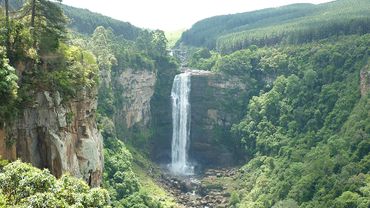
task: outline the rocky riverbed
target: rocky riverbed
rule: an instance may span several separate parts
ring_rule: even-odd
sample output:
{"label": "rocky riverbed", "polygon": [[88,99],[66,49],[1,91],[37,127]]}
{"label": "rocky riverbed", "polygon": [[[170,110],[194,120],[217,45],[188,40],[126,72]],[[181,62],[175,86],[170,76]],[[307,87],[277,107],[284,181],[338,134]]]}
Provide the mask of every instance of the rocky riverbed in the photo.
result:
{"label": "rocky riverbed", "polygon": [[159,182],[164,185],[169,192],[176,198],[178,203],[183,207],[190,208],[211,208],[228,207],[229,201],[230,196],[237,179],[237,169],[208,169],[203,174],[194,176],[175,176],[168,174],[162,174],[160,178],[159,177]]}

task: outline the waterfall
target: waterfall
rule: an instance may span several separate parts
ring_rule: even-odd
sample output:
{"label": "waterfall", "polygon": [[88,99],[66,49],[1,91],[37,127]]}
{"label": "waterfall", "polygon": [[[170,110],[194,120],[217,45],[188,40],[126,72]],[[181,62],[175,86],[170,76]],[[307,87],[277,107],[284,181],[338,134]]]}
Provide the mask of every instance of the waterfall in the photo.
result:
{"label": "waterfall", "polygon": [[180,175],[193,175],[193,168],[188,162],[187,153],[189,145],[190,129],[190,124],[191,120],[190,115],[190,106],[189,97],[191,85],[191,76],[190,72],[186,72],[175,76],[173,84],[171,93],[172,103],[172,121],[173,125],[172,146],[171,152],[172,160],[171,166],[170,168],[173,174]]}

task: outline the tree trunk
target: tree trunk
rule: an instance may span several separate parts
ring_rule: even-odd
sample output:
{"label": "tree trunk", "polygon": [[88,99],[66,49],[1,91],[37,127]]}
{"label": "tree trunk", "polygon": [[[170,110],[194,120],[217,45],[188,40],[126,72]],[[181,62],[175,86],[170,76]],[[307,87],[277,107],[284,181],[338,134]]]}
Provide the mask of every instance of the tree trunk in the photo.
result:
{"label": "tree trunk", "polygon": [[31,29],[31,33],[33,40],[33,46],[37,51],[37,47],[36,32],[35,24],[36,8],[36,0],[32,0],[31,5],[31,25],[30,23]]}
{"label": "tree trunk", "polygon": [[34,31],[35,23],[36,7],[36,0],[32,0],[31,7],[31,13],[32,11],[31,16],[31,26]]}
{"label": "tree trunk", "polygon": [[6,23],[6,49],[8,58],[11,58],[9,57],[10,55],[10,30],[11,30],[10,26],[9,13],[9,4],[8,0],[3,1],[5,2],[5,7]]}

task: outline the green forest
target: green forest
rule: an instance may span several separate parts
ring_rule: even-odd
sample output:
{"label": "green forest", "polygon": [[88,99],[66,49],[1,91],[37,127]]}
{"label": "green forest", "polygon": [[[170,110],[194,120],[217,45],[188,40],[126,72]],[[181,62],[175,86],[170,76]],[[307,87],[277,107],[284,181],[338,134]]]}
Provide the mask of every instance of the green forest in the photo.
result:
{"label": "green forest", "polygon": [[369,5],[367,0],[338,0],[336,1],[317,5],[303,4],[297,4],[245,13],[213,17],[198,22],[190,29],[184,32],[180,40],[183,44],[199,47],[206,47],[210,49],[215,49],[219,52],[224,53],[230,53],[242,49],[247,48],[252,45],[262,46],[269,45],[274,45],[279,43],[286,44],[296,44],[305,43],[333,36],[356,34],[365,34],[369,32]]}
{"label": "green forest", "polygon": [[[211,17],[200,21],[184,32],[176,43],[172,35],[169,43],[163,30],[148,30],[83,9],[63,5],[61,1],[37,0],[0,0],[0,207],[113,207],[136,208],[189,207],[292,208],[369,208],[370,204],[370,4],[367,0],[341,0],[320,4],[297,4],[249,12]],[[206,109],[206,114],[213,123],[195,123],[200,129],[213,132],[211,140],[199,148],[230,151],[235,164],[222,167],[200,164],[193,181],[168,174],[162,160],[170,162],[171,143],[167,138],[172,136],[171,113],[171,88],[175,76],[187,70],[196,69],[194,76],[202,77],[192,85],[195,95],[222,96],[233,101],[206,100],[213,106],[207,109],[201,97],[190,101]],[[85,153],[92,158],[101,153],[102,170],[90,169],[91,162]],[[239,97],[235,89],[227,90],[230,85],[247,91]],[[67,155],[67,162],[55,156],[60,152]],[[221,89],[218,95],[208,88],[217,86]],[[214,109],[220,105],[231,110],[223,112]],[[196,204],[190,204],[191,197],[200,197]],[[171,54],[170,49],[181,52],[181,56]],[[45,95],[47,101],[39,101],[40,95]],[[190,118],[197,122],[197,115],[190,114]],[[24,121],[33,120],[35,127]],[[92,141],[94,133],[98,141]],[[78,168],[72,165],[78,160]],[[156,79],[151,86],[150,79]]]}

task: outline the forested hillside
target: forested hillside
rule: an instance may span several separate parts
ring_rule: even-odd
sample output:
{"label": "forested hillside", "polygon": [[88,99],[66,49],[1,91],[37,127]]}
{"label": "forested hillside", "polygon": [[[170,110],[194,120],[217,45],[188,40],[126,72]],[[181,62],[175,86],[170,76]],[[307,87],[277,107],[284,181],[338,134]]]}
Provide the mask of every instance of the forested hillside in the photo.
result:
{"label": "forested hillside", "polygon": [[369,183],[370,131],[369,69],[370,53],[370,35],[364,35],[344,35],[303,44],[286,44],[278,46],[251,47],[225,55],[201,49],[194,54],[190,63],[194,66],[220,73],[239,76],[247,83],[253,83],[250,93],[255,95],[246,101],[248,105],[243,120],[233,125],[231,130],[239,142],[240,147],[249,161],[240,169],[239,186],[231,202],[234,207],[370,207]]}
{"label": "forested hillside", "polygon": [[69,18],[69,22],[68,27],[77,32],[84,34],[92,34],[97,27],[100,26],[111,29],[115,35],[120,36],[128,40],[135,40],[140,33],[141,29],[127,22],[120,21],[97,13],[92,12],[86,9],[82,9],[69,6],[65,5],[60,5],[63,10],[65,15]]}
{"label": "forested hillside", "polygon": [[[87,35],[91,35],[95,30],[98,26],[102,26],[106,28],[110,28],[116,36],[121,36],[128,40],[135,40],[139,34],[142,29],[139,28],[133,25],[128,22],[121,21],[102,15],[98,13],[92,12],[86,9],[77,8],[65,5],[57,1],[55,3],[62,9],[64,13],[67,18],[67,27],[79,33]],[[22,8],[22,6],[28,1],[22,0],[15,0],[13,1],[9,1],[9,9],[10,13],[14,13]],[[4,0],[0,0],[0,4],[4,6]]]}
{"label": "forested hillside", "polygon": [[[275,51],[273,57],[278,55],[290,57],[281,63],[262,66],[266,70],[272,70],[279,74],[274,83],[272,88],[252,98],[249,102],[248,109],[244,120],[233,127],[233,132],[239,135],[246,152],[252,159],[242,168],[243,192],[240,207],[270,207],[274,205],[278,207],[296,206],[305,207],[366,207],[370,206],[369,195],[369,134],[370,134],[368,89],[361,96],[360,89],[360,76],[361,70],[368,71],[370,35],[341,38],[334,42],[329,41],[298,46],[281,47],[276,49],[268,48],[257,50],[270,50]],[[265,64],[262,57],[260,64]]]}
{"label": "forested hillside", "polygon": [[179,42],[190,46],[205,47],[216,50],[223,53],[228,53],[245,48],[251,45],[263,46],[266,45],[273,45],[281,43],[290,43],[292,44],[305,43],[326,38],[333,36],[353,34],[364,34],[370,31],[369,25],[369,5],[367,0],[338,0],[336,1],[318,5],[304,4],[297,4],[251,12],[229,15],[213,17],[197,22],[192,28],[183,33],[182,37]]}

